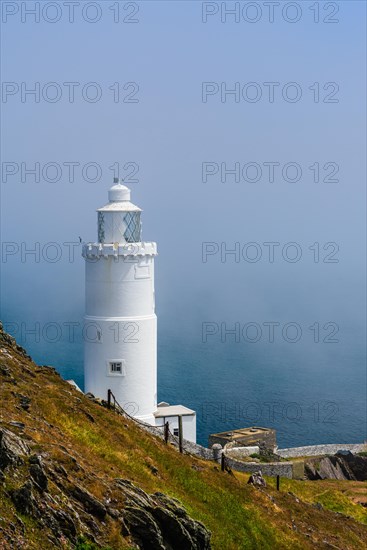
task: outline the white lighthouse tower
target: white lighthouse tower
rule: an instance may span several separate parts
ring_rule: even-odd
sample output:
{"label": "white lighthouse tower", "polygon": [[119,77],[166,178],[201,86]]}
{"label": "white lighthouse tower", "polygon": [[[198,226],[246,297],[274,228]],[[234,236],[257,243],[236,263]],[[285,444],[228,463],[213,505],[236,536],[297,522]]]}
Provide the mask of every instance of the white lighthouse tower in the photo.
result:
{"label": "white lighthouse tower", "polygon": [[108,192],[109,203],[98,209],[98,242],[83,244],[83,256],[86,261],[86,308],[84,338],[84,359],[85,391],[105,399],[110,388],[117,400],[130,414],[151,424],[155,424],[154,414],[157,409],[157,321],[155,313],[154,286],[154,258],[157,254],[156,242],[141,242],[141,209],[130,202],[130,190],[115,179],[115,184]]}
{"label": "white lighthouse tower", "polygon": [[183,437],[191,441],[196,441],[196,412],[181,405],[172,406],[163,402],[157,406],[157,319],[155,313],[154,280],[154,259],[157,254],[156,242],[141,242],[141,209],[130,202],[130,190],[116,178],[108,193],[109,203],[98,209],[98,241],[83,244],[83,256],[86,262],[86,308],[84,332],[84,361],[85,391],[103,399],[107,398],[108,389],[112,391],[119,404],[131,415],[150,424],[160,426],[168,422],[173,433],[177,434],[179,423],[183,428]]}

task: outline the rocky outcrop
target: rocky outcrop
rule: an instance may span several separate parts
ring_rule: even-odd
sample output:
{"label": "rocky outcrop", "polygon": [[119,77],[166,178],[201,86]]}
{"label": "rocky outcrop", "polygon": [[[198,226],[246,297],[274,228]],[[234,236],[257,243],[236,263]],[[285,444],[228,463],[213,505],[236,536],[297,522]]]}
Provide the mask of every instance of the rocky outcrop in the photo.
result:
{"label": "rocky outcrop", "polygon": [[266,482],[262,476],[262,475],[261,471],[256,471],[258,472],[255,472],[249,477],[248,484],[251,484],[257,486],[261,486],[266,487]]}
{"label": "rocky outcrop", "polygon": [[15,339],[3,330],[3,326],[1,322],[0,323],[0,347],[3,343],[4,344],[10,347],[15,351],[17,352],[17,354],[25,358],[30,359],[32,358],[27,354],[27,352],[22,346],[18,345]]}
{"label": "rocky outcrop", "polygon": [[123,519],[128,531],[138,546],[144,550],[210,550],[210,534],[203,524],[191,518],[178,500],[159,492],[149,495],[134,485],[128,480],[119,480],[115,482],[125,495],[127,505],[123,512]]}
{"label": "rocky outcrop", "polygon": [[47,491],[48,487],[48,479],[44,470],[42,461],[41,457],[36,455],[32,455],[29,460],[30,464],[29,471],[32,478],[37,487],[41,493]]}
{"label": "rocky outcrop", "polygon": [[9,466],[15,466],[23,464],[24,460],[24,457],[30,453],[29,447],[23,440],[23,439],[12,432],[4,428],[0,428],[0,469],[3,470]]}
{"label": "rocky outcrop", "polygon": [[[106,525],[106,518],[116,522],[122,535],[128,537],[142,550],[210,550],[210,533],[203,524],[191,518],[179,501],[162,493],[148,494],[130,481],[125,479],[111,480],[111,486],[106,485],[106,493],[117,492],[120,497],[111,502],[110,498],[102,501],[80,484],[72,483],[68,476],[58,473],[58,465],[38,454],[31,454],[31,442],[26,443],[21,436],[3,427],[0,431],[0,461],[2,473],[2,480],[14,485],[7,493],[18,514],[28,516],[49,532],[49,539],[55,548],[61,547],[60,540],[67,540],[73,547],[79,534],[87,535],[90,540],[97,540],[102,528]],[[53,497],[48,492],[50,481],[58,487],[58,493],[53,490]],[[10,545],[15,541],[10,532],[7,536]],[[71,457],[61,445],[59,451]],[[23,481],[17,482],[20,477]]]}
{"label": "rocky outcrop", "polygon": [[11,498],[16,508],[20,513],[30,516],[34,516],[38,515],[37,503],[32,491],[33,487],[31,480],[27,480],[20,488],[11,490],[10,493]]}
{"label": "rocky outcrop", "polygon": [[69,541],[74,542],[78,532],[78,519],[73,509],[71,507],[67,512],[60,509],[53,509],[48,506],[47,515],[43,520],[46,527],[47,525],[56,537],[65,536]]}
{"label": "rocky outcrop", "polygon": [[106,515],[107,511],[105,506],[88,491],[79,486],[76,486],[71,489],[70,494],[82,504],[87,512],[100,519],[104,519]]}
{"label": "rocky outcrop", "polygon": [[310,480],[327,479],[350,480],[364,481],[367,480],[367,457],[355,455],[348,451],[344,452],[340,452],[333,456],[328,456],[320,458],[311,458],[305,461],[305,477]]}
{"label": "rocky outcrop", "polygon": [[342,460],[352,473],[357,481],[367,481],[367,456],[362,456],[354,454],[348,451],[347,452],[341,451],[335,455],[341,460]]}

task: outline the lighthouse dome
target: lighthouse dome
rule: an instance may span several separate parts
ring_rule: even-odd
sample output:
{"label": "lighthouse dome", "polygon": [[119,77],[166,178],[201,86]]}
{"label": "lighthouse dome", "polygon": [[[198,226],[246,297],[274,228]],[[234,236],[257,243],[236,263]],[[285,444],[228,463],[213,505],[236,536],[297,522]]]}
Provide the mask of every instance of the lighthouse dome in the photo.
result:
{"label": "lighthouse dome", "polygon": [[119,178],[114,178],[114,185],[109,189],[108,196],[110,202],[130,201],[130,189],[124,185],[120,182]]}

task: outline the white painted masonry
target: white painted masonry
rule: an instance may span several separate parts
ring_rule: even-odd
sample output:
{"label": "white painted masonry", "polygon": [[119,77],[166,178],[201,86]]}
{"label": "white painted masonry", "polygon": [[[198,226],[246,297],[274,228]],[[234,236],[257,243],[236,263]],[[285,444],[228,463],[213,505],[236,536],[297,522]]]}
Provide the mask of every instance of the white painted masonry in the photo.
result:
{"label": "white painted masonry", "polygon": [[[151,425],[162,425],[162,416],[157,408],[157,319],[155,313],[154,278],[154,259],[157,254],[156,242],[141,242],[141,209],[130,202],[130,190],[116,179],[109,192],[109,203],[98,209],[98,241],[84,244],[82,254],[85,260],[85,285],[86,305],[84,335],[84,361],[85,391],[106,400],[108,389],[112,391],[119,404],[132,416]],[[175,409],[175,414],[167,415],[172,432],[178,425],[177,413],[183,417],[183,438],[196,443],[196,412],[179,405],[166,407],[166,411]]]}
{"label": "white painted masonry", "polygon": [[154,258],[157,254],[156,243],[141,242],[141,225],[140,216],[141,210],[130,202],[130,189],[118,183],[109,190],[109,203],[98,210],[98,242],[85,244],[83,248],[83,256],[86,261],[86,308],[85,323],[88,328],[85,332],[84,353],[85,391],[107,400],[107,390],[111,389],[117,400],[128,413],[153,425],[155,421],[154,413],[157,408],[157,324],[154,299]]}

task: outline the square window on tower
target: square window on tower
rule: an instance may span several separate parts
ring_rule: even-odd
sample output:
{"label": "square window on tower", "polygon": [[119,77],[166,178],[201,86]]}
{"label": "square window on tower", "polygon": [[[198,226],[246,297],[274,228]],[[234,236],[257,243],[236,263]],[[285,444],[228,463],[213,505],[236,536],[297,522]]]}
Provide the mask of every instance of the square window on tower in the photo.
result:
{"label": "square window on tower", "polygon": [[108,375],[113,376],[125,376],[126,374],[125,361],[121,360],[122,361],[109,361],[108,364]]}

